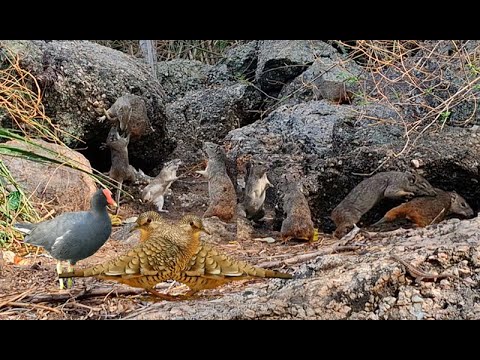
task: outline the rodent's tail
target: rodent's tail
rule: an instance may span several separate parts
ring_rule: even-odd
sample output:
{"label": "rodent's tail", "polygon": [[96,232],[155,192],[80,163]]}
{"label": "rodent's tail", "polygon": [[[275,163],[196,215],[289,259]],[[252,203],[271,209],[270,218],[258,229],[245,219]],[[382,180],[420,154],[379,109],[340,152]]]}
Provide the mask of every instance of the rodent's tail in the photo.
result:
{"label": "rodent's tail", "polygon": [[403,204],[402,204],[388,211],[383,217],[383,218],[371,226],[374,226],[382,224],[386,222],[391,222],[399,218],[405,218],[408,214],[408,207]]}
{"label": "rodent's tail", "polygon": [[386,221],[387,223],[387,219],[384,217],[383,216],[380,220],[370,226],[375,227],[385,223]]}

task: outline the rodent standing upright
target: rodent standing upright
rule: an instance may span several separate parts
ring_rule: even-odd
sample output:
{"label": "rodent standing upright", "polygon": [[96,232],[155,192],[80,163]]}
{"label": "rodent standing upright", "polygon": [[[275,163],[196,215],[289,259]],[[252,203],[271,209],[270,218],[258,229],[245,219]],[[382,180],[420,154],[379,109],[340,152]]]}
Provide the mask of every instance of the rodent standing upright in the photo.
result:
{"label": "rodent standing upright", "polygon": [[301,239],[312,242],[314,238],[314,225],[311,216],[311,212],[306,198],[302,190],[302,185],[295,182],[290,182],[286,187],[283,196],[283,210],[286,216],[282,223],[281,230],[281,236],[283,241],[286,242],[292,239]]}
{"label": "rodent standing upright", "polygon": [[221,146],[210,142],[205,142],[203,148],[208,157],[208,160],[206,169],[202,171],[198,171],[196,172],[205,175],[208,179],[209,201],[209,205],[203,216],[206,217],[216,216],[223,221],[229,222],[235,217],[237,201],[236,192],[233,184],[227,173],[225,162],[226,156],[224,151]]}
{"label": "rodent standing upright", "polygon": [[173,182],[180,178],[175,175],[178,168],[183,162],[179,159],[174,159],[164,164],[164,166],[158,175],[143,189],[142,194],[142,199],[145,201],[154,203],[157,208],[157,211],[162,212],[168,212],[167,210],[163,210],[164,198],[170,187]]}
{"label": "rodent standing upright", "polygon": [[268,169],[264,162],[252,159],[248,164],[247,169],[247,177],[243,202],[242,204],[246,214],[246,217],[251,220],[257,221],[264,217],[265,213],[263,207],[267,189],[272,186],[267,176],[267,171]]}
{"label": "rodent standing upright", "polygon": [[128,146],[130,138],[130,133],[126,137],[122,137],[116,126],[112,126],[106,141],[106,146],[110,148],[111,154],[111,167],[108,174],[110,177],[119,183],[119,189],[117,189],[116,198],[117,208],[115,213],[118,213],[120,206],[120,194],[122,187],[124,181],[135,181],[135,177],[136,171],[129,163]]}

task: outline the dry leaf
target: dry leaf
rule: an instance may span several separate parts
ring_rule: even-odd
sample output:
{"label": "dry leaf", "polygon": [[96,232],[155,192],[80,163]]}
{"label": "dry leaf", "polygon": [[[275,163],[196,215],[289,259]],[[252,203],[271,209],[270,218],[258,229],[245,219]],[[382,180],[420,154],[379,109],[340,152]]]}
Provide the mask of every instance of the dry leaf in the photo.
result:
{"label": "dry leaf", "polygon": [[15,253],[11,251],[3,251],[3,259],[6,265],[7,264],[14,264],[15,262]]}

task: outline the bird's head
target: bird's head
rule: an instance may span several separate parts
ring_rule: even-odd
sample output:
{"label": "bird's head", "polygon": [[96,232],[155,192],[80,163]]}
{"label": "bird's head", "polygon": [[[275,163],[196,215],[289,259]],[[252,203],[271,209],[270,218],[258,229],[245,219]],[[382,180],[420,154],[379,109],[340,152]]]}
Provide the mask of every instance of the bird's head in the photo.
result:
{"label": "bird's head", "polygon": [[182,218],[179,222],[180,225],[185,226],[189,226],[192,231],[196,232],[200,232],[202,231],[209,235],[211,234],[204,226],[203,222],[201,218],[195,215],[190,215],[190,214],[182,217]]}
{"label": "bird's head", "polygon": [[107,188],[103,188],[96,191],[91,200],[91,207],[94,208],[103,207],[107,205],[111,205],[115,207],[117,207],[117,203],[113,200],[111,191]]}
{"label": "bird's head", "polygon": [[147,237],[149,233],[153,231],[154,223],[157,223],[163,221],[163,218],[157,212],[153,211],[148,211],[139,215],[136,221],[134,226],[130,229],[130,233],[136,230],[140,230],[141,234],[141,242]]}

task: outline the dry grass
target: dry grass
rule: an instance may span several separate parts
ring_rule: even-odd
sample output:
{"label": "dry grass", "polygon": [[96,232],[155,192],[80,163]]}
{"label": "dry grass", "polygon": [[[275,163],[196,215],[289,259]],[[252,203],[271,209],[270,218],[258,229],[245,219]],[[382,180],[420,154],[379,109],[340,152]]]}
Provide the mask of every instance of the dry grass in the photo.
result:
{"label": "dry grass", "polygon": [[[240,40],[154,40],[157,51],[157,57],[159,61],[163,61],[175,59],[182,59],[197,60],[209,64],[214,64],[221,59],[225,51],[234,46],[245,41]],[[139,40],[92,40],[100,44],[113,48],[134,56],[141,57],[141,52],[139,46]]]}
{"label": "dry grass", "polygon": [[58,135],[61,133],[71,136],[52,122],[50,118],[46,115],[42,100],[41,90],[36,78],[28,71],[20,66],[20,58],[5,47],[0,50],[0,64],[3,66],[0,69],[0,108],[4,109],[13,123],[11,127],[21,129],[25,136],[31,134],[37,136],[54,143],[63,144],[59,139]]}
{"label": "dry grass", "polygon": [[[8,117],[9,124],[3,123],[0,127],[0,140],[16,140],[28,143],[41,150],[46,151],[48,155],[40,155],[34,152],[20,149],[0,143],[0,154],[27,158],[34,161],[47,162],[70,167],[85,172],[82,168],[84,166],[74,160],[43,147],[33,142],[32,138],[40,138],[63,147],[68,148],[59,138],[60,134],[73,137],[51,121],[46,114],[42,101],[42,94],[37,79],[27,70],[21,67],[19,57],[6,48],[0,48],[0,107]],[[48,208],[48,204],[37,204],[35,208],[0,159],[0,246],[12,247],[19,252],[26,249],[31,251],[31,248],[18,241],[19,235],[11,226],[18,218],[22,221],[39,221],[40,217],[36,209]],[[93,177],[96,182],[114,187],[113,183],[97,172]],[[8,130],[2,126],[7,126],[14,130]]]}
{"label": "dry grass", "polygon": [[[416,143],[426,131],[442,131],[445,125],[466,126],[479,119],[480,115],[477,108],[480,95],[480,44],[475,41],[465,41],[445,40],[441,41],[419,40],[368,40],[342,41],[338,40],[331,42],[346,54],[348,59],[354,60],[366,70],[367,78],[358,80],[362,92],[355,94],[357,105],[379,103],[396,112],[396,119],[384,119],[372,117],[359,112],[359,118],[378,121],[378,123],[395,122],[404,128],[404,145],[398,153],[391,154],[394,158],[413,148]],[[378,168],[391,159],[387,158]]]}
{"label": "dry grass", "polygon": [[364,102],[382,102],[395,110],[406,129],[407,139],[414,135],[413,141],[429,129],[441,130],[446,124],[465,125],[473,121],[477,115],[477,106],[480,93],[480,47],[477,43],[470,41],[428,41],[406,40],[359,40],[354,42],[338,42],[349,54],[349,58],[358,62],[370,72],[371,77],[367,79],[369,91],[363,94]]}

